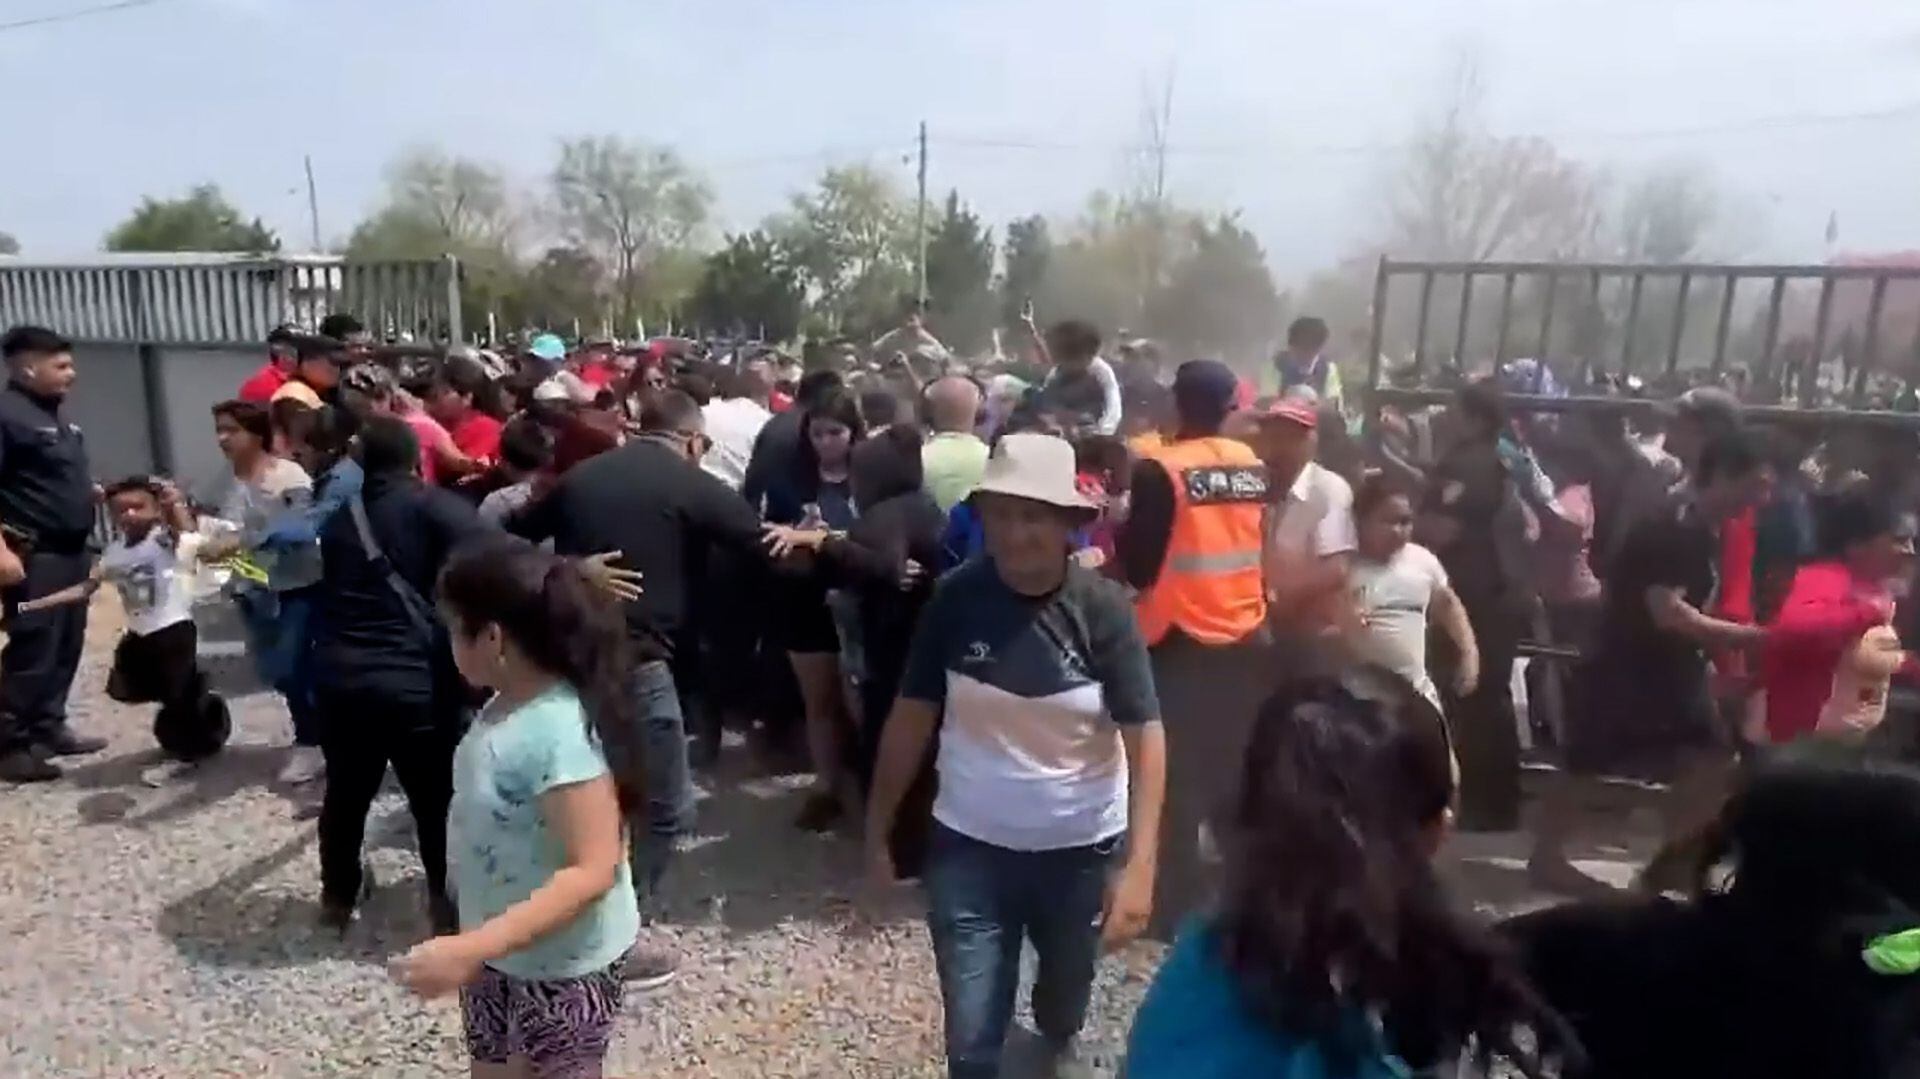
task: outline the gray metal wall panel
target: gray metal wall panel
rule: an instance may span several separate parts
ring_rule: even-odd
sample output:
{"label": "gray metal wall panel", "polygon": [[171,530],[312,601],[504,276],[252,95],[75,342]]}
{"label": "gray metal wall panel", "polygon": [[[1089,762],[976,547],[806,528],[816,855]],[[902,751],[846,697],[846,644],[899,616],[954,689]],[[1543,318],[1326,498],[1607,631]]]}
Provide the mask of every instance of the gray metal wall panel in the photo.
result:
{"label": "gray metal wall panel", "polygon": [[165,387],[166,415],[176,473],[185,490],[206,501],[216,501],[232,482],[230,472],[214,441],[210,409],[217,403],[232,399],[239,385],[265,361],[265,350],[163,348],[159,356],[161,377]]}
{"label": "gray metal wall panel", "polygon": [[140,374],[137,345],[81,345],[74,354],[79,376],[67,406],[68,415],[85,433],[91,470],[96,478],[103,481],[153,470],[155,463],[149,447],[147,413],[149,403]]}

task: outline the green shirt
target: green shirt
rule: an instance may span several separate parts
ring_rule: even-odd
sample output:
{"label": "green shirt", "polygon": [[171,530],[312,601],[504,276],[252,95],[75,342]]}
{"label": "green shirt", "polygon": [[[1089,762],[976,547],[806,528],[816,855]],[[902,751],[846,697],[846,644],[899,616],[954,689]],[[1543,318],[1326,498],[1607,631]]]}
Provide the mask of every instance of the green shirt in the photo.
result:
{"label": "green shirt", "polygon": [[[541,807],[541,796],[554,788],[595,779],[608,773],[608,765],[588,727],[583,705],[571,687],[560,684],[502,717],[486,709],[461,740],[454,761],[454,791],[449,813],[449,849],[462,929],[469,931],[527,898],[567,864],[563,840],[550,827]],[[578,977],[607,967],[633,946],[640,923],[627,859],[621,859],[613,886],[572,921],[522,950],[488,964],[513,977],[538,980]]]}
{"label": "green shirt", "polygon": [[989,452],[987,444],[971,433],[943,432],[934,435],[922,448],[923,485],[943,513],[966,498],[981,481]]}

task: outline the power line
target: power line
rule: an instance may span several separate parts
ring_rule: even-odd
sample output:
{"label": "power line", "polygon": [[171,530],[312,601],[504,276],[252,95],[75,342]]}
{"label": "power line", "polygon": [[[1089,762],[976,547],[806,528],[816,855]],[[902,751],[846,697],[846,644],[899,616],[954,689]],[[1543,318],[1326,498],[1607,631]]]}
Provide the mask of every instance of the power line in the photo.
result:
{"label": "power line", "polygon": [[[1663,129],[1623,130],[1572,130],[1544,134],[1540,137],[1572,142],[1589,141],[1649,141],[1896,119],[1920,115],[1920,100],[1880,109],[1840,113],[1785,115]],[[1270,153],[1334,155],[1368,155],[1394,152],[1407,148],[1408,140],[1390,142],[1291,144],[1285,142],[1166,145],[1153,147],[1154,152],[1189,155],[1240,156]],[[955,148],[1052,152],[1140,153],[1142,146],[1128,143],[1094,143],[989,137],[943,136],[936,141]]]}
{"label": "power line", "polygon": [[118,2],[103,4],[62,13],[57,13],[8,22],[0,23],[0,32],[71,21],[92,16],[164,3],[169,0],[118,0]]}
{"label": "power line", "polygon": [[728,159],[700,164],[701,170],[709,172],[744,170],[777,165],[827,161],[839,159],[885,155],[889,157],[904,155],[910,157],[913,152],[912,145],[905,143],[828,146],[812,150]]}

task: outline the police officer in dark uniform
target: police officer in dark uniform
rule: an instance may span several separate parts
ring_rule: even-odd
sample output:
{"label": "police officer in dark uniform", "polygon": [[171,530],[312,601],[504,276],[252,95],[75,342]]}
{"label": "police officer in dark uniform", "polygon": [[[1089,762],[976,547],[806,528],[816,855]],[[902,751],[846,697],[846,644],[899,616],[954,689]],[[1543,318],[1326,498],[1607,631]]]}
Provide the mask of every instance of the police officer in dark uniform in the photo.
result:
{"label": "police officer in dark uniform", "polygon": [[81,603],[18,614],[18,604],[82,582],[89,575],[93,553],[89,548],[95,510],[94,491],[80,428],[63,419],[60,408],[76,376],[71,344],[49,329],[20,325],[0,338],[8,382],[0,397],[0,587],[8,637],[0,656],[0,781],[31,782],[57,779],[62,773],[50,758],[95,752],[105,747],[106,740],[79,736],[67,725],[67,700],[83,649],[87,607]]}

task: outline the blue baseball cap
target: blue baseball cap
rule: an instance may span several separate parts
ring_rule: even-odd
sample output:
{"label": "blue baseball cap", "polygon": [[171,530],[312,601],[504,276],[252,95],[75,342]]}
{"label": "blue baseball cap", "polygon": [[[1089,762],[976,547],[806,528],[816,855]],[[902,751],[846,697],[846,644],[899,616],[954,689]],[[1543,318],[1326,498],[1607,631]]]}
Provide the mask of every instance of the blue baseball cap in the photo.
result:
{"label": "blue baseball cap", "polygon": [[545,333],[534,337],[530,343],[528,350],[530,354],[539,359],[550,362],[558,362],[565,359],[568,350],[563,340],[557,334]]}

